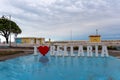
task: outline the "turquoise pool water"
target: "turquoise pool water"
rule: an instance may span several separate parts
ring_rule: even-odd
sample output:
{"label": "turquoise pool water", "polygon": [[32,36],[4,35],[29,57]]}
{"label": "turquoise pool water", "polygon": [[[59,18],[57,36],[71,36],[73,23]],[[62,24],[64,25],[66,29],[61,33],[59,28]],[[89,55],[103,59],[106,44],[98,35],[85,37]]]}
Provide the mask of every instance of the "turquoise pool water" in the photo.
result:
{"label": "turquoise pool water", "polygon": [[20,57],[13,59],[1,62],[0,63],[0,80],[120,80],[120,60],[116,58],[112,57],[105,58],[97,57],[99,58],[93,57],[50,57],[48,54],[46,57],[38,56],[29,55],[29,56]]}

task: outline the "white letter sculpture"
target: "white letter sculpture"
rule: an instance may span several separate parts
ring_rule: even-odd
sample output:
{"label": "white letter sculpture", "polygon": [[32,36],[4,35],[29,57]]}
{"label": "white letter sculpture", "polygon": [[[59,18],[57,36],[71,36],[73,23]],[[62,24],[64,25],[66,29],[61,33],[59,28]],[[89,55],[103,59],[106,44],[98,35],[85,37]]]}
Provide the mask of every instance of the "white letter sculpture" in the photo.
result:
{"label": "white letter sculpture", "polygon": [[93,56],[92,47],[93,46],[87,46],[87,56]]}
{"label": "white letter sculpture", "polygon": [[95,56],[98,57],[98,46],[96,44],[95,49]]}
{"label": "white letter sculpture", "polygon": [[107,58],[109,55],[108,56],[108,51],[106,46],[102,46],[102,51],[101,55],[103,58],[106,54]]}
{"label": "white letter sculpture", "polygon": [[71,56],[75,56],[75,54],[73,54],[73,46],[70,46],[70,52]]}
{"label": "white letter sculpture", "polygon": [[37,51],[37,47],[35,45],[34,47],[34,55],[38,55]]}
{"label": "white letter sculpture", "polygon": [[55,46],[50,46],[50,55],[53,56],[55,55]]}
{"label": "white letter sculpture", "polygon": [[62,56],[62,52],[64,52],[59,48],[63,46],[57,46],[57,56]]}
{"label": "white letter sculpture", "polygon": [[84,56],[83,47],[81,44],[78,49],[78,56]]}
{"label": "white letter sculpture", "polygon": [[67,47],[68,46],[64,46],[64,56],[68,56]]}

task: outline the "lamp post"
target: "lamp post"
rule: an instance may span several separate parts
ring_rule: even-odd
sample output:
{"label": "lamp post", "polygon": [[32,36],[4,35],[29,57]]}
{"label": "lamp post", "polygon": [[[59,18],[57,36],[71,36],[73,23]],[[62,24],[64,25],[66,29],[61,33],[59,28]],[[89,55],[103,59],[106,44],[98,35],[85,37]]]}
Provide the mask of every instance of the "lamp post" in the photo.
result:
{"label": "lamp post", "polygon": [[72,29],[71,31],[71,42],[72,40]]}
{"label": "lamp post", "polygon": [[73,41],[73,37],[72,30],[70,32],[70,39],[71,37],[70,43],[74,42]]}

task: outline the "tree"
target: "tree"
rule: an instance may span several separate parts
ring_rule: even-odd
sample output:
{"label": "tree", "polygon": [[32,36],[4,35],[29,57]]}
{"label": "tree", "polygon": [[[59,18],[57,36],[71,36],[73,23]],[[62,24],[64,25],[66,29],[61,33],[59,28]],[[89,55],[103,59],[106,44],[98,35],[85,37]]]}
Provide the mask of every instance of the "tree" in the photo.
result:
{"label": "tree", "polygon": [[5,36],[6,42],[7,43],[8,43],[9,37],[11,33],[16,34],[20,34],[22,32],[18,25],[13,21],[6,18],[4,17],[6,16],[2,16],[0,19],[0,36],[1,34],[4,38]]}

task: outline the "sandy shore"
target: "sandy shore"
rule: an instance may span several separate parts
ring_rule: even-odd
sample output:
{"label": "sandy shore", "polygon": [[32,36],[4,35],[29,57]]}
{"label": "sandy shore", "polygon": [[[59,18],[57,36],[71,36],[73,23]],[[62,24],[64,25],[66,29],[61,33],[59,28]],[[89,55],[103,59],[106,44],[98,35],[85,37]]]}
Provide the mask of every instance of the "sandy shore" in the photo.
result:
{"label": "sandy shore", "polygon": [[[0,49],[0,51],[23,51],[23,53],[21,53],[10,55],[4,56],[0,56],[0,61],[2,61],[14,58],[21,56],[30,55],[28,54],[33,54],[34,50],[33,52],[33,49],[29,49],[17,48],[13,49],[15,48],[11,48],[9,49]],[[114,56],[115,57],[120,58],[120,51],[114,50],[110,50],[108,51],[110,56]]]}

